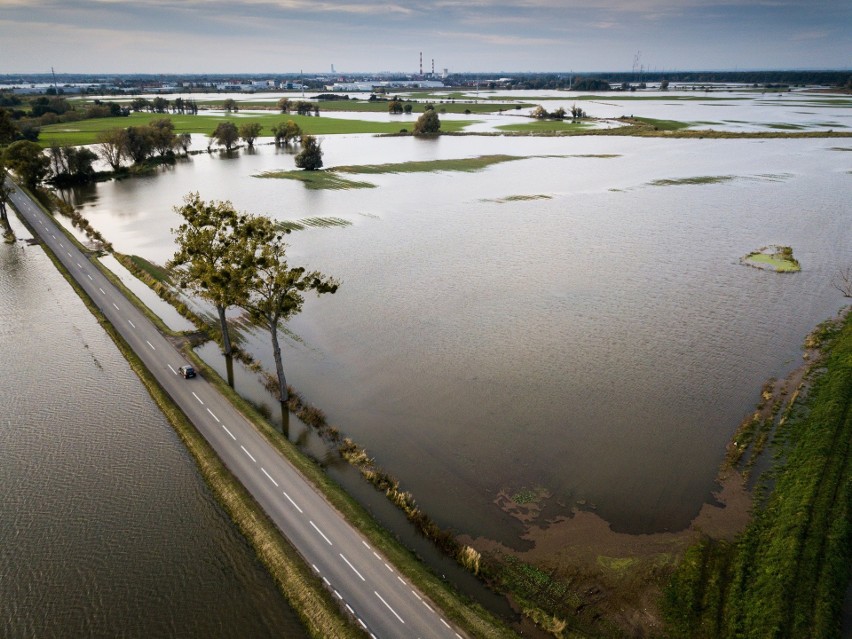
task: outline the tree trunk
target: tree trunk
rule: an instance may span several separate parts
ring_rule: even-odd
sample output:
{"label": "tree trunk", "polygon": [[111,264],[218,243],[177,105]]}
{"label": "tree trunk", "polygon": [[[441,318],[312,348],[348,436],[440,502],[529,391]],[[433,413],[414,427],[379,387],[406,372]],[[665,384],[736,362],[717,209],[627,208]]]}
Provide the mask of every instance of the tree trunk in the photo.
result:
{"label": "tree trunk", "polygon": [[224,306],[217,305],[216,307],[219,315],[221,332],[222,332],[223,346],[223,353],[226,357],[232,355],[232,347],[228,329]]}
{"label": "tree trunk", "polygon": [[270,322],[270,331],[273,347],[273,353],[275,361],[277,374],[279,385],[279,400],[282,404],[287,403],[289,399],[286,380],[284,372],[281,351],[277,335],[277,322]]}

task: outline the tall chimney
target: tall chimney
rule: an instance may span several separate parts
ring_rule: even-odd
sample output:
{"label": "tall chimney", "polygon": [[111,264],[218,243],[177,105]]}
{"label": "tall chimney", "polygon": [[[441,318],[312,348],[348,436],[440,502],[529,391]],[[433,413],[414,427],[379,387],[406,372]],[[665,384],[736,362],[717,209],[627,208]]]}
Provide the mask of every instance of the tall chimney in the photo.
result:
{"label": "tall chimney", "polygon": [[419,67],[420,71],[419,71],[421,76],[423,75],[422,58],[422,50],[420,53],[420,63]]}

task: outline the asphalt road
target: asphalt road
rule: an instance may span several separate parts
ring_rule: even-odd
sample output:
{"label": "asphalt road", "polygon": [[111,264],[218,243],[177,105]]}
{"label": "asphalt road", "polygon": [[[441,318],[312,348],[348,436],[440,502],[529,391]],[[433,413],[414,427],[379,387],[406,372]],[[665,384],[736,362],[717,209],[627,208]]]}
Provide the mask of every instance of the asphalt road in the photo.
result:
{"label": "asphalt road", "polygon": [[235,476],[247,489],[340,601],[341,605],[371,636],[385,638],[418,637],[459,638],[464,634],[446,621],[433,603],[415,589],[303,478],[214,387],[201,377],[185,380],[176,371],[185,362],[179,352],[134,305],[130,303],[29,197],[16,188],[10,199],[41,239],[56,255],[142,360],[148,369],[208,441]]}

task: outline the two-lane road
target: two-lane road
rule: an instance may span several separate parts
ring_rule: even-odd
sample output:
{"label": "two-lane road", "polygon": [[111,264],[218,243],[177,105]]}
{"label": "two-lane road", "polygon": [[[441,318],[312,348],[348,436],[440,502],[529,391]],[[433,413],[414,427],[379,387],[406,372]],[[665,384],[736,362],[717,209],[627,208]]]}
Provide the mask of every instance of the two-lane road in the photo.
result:
{"label": "two-lane road", "polygon": [[208,441],[231,471],[253,496],[358,623],[372,636],[386,638],[411,637],[459,638],[463,634],[447,622],[433,604],[414,588],[304,479],[213,386],[200,377],[185,381],[176,371],[184,362],[180,353],[156,328],[57,227],[55,222],[20,190],[15,188],[10,201],[97,305],[172,398]]}

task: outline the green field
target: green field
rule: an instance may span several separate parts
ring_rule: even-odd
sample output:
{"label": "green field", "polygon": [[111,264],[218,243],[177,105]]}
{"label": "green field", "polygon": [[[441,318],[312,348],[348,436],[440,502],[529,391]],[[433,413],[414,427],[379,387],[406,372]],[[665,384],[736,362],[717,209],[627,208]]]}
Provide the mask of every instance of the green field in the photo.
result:
{"label": "green field", "polygon": [[[370,122],[361,120],[278,114],[274,113],[245,115],[241,114],[223,115],[194,115],[134,113],[127,117],[93,119],[70,123],[63,123],[42,127],[39,141],[45,148],[54,143],[61,145],[79,145],[94,144],[99,133],[110,129],[145,125],[155,119],[169,118],[174,125],[176,133],[192,133],[210,135],[221,121],[230,121],[238,125],[257,121],[263,128],[262,135],[271,135],[271,127],[291,119],[299,125],[304,133],[314,135],[366,133],[397,133],[403,128],[411,128],[412,122]],[[472,121],[445,121],[441,123],[441,131],[459,131],[470,125]]]}
{"label": "green field", "polygon": [[547,132],[566,132],[579,131],[591,128],[591,125],[585,122],[577,122],[570,120],[527,120],[525,119],[516,124],[497,126],[498,130],[509,132],[534,133],[538,132],[542,133]]}

